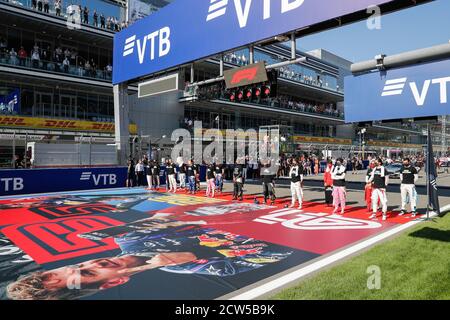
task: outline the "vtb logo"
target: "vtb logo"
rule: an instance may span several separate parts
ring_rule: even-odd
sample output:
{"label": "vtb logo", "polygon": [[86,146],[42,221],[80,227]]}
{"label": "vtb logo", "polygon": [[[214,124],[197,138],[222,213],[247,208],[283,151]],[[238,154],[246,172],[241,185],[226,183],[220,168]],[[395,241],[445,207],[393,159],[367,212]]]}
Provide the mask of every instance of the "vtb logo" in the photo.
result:
{"label": "vtb logo", "polygon": [[117,178],[116,174],[100,174],[96,175],[91,172],[82,172],[80,179],[80,181],[90,181],[92,177],[95,186],[99,186],[102,181],[102,185],[115,185],[117,182]]}
{"label": "vtb logo", "polygon": [[171,31],[169,27],[163,27],[161,29],[143,36],[141,39],[137,39],[136,35],[131,36],[125,39],[124,47],[123,52],[123,57],[126,57],[134,53],[135,49],[138,51],[139,62],[141,65],[144,61],[146,54],[149,60],[154,60],[157,54],[159,58],[166,55],[170,52],[171,46],[170,37]]}
{"label": "vtb logo", "polygon": [[[417,106],[422,106],[425,104],[431,85],[439,85],[440,89],[440,104],[446,104],[448,100],[447,85],[450,81],[450,77],[444,77],[442,78],[438,78],[425,80],[421,88],[419,86],[416,82],[409,82],[409,85]],[[405,87],[407,83],[407,77],[403,78],[393,79],[386,81],[383,91],[381,95],[382,97],[398,95],[403,95]]]}
{"label": "vtb logo", "polygon": [[[236,10],[236,13],[240,28],[245,28],[247,25],[249,15],[253,0],[210,0],[210,4],[206,20],[207,22],[218,18],[226,14],[229,2],[234,1],[234,5]],[[281,0],[281,13],[283,14],[298,8],[306,1],[304,0]],[[272,0],[256,0],[256,2],[262,1],[263,5],[263,20],[271,18],[271,14]]]}
{"label": "vtb logo", "polygon": [[246,70],[237,71],[233,76],[231,80],[231,84],[236,85],[234,84],[238,84],[245,80],[252,81],[257,75],[258,71],[258,67],[252,67],[254,68],[244,69]]}

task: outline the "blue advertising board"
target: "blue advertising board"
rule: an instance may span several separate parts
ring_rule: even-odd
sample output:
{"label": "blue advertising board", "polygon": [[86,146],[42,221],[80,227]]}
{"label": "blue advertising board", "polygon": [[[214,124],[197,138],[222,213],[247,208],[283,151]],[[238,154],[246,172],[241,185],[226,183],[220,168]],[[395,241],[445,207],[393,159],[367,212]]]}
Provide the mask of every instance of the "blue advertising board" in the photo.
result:
{"label": "blue advertising board", "polygon": [[23,194],[58,192],[81,190],[101,189],[108,188],[124,187],[127,174],[127,168],[123,167],[114,167],[112,168],[86,168],[64,169],[37,169],[15,170],[0,170],[0,196],[7,196]]}
{"label": "blue advertising board", "polygon": [[[0,170],[0,196],[11,196],[15,195],[43,193],[98,189],[115,188],[124,187],[127,176],[127,167],[114,167],[112,168],[84,168],[62,169],[36,169],[14,170]],[[165,166],[161,166],[160,179],[161,186],[166,183]],[[206,166],[200,166],[200,181],[206,181]]]}
{"label": "blue advertising board", "polygon": [[346,77],[345,82],[345,119],[347,123],[397,119],[426,117],[450,114],[450,105],[448,101],[448,95],[450,83],[450,60],[422,64],[409,67],[393,69],[385,71]]}
{"label": "blue advertising board", "polygon": [[301,29],[342,16],[365,10],[373,5],[378,5],[394,2],[393,0],[211,0],[177,0],[155,13],[137,22],[114,36],[114,54],[113,83],[116,84],[142,76],[150,74],[227,51],[279,35]]}

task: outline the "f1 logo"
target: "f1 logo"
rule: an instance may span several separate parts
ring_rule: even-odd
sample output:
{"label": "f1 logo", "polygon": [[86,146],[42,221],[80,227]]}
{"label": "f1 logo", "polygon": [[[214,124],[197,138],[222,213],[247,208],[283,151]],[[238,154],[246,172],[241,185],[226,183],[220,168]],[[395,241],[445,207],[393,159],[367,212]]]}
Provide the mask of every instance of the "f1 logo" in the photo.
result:
{"label": "f1 logo", "polygon": [[251,82],[256,76],[258,71],[258,67],[253,67],[253,68],[241,70],[236,72],[233,76],[231,82],[231,84],[235,85],[240,83],[244,80],[247,80]]}

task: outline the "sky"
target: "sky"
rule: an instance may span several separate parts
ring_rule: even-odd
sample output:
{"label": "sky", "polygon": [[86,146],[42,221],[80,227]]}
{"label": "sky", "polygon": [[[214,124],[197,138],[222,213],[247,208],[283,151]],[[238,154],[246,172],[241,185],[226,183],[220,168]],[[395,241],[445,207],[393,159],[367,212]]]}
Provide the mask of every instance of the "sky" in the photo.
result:
{"label": "sky", "polygon": [[346,26],[315,34],[298,39],[298,49],[305,51],[322,48],[353,62],[362,61],[372,59],[379,53],[390,55],[450,42],[450,0],[436,0],[435,1],[382,16],[380,30],[369,30],[366,20]]}

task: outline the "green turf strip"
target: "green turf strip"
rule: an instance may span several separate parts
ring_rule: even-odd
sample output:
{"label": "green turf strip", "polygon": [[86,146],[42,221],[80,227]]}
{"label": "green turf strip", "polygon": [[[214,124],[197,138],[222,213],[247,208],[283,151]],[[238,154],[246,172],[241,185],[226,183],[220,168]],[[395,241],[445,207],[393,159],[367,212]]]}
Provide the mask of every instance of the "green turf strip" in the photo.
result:
{"label": "green turf strip", "polygon": [[[378,245],[358,256],[344,262],[301,282],[294,287],[282,291],[271,299],[297,300],[310,299],[444,299],[450,299],[450,214],[443,218],[436,218],[432,221],[419,224],[398,237]],[[371,285],[377,284],[366,270],[371,266],[379,266],[381,274],[381,289],[368,289],[368,280]]]}

